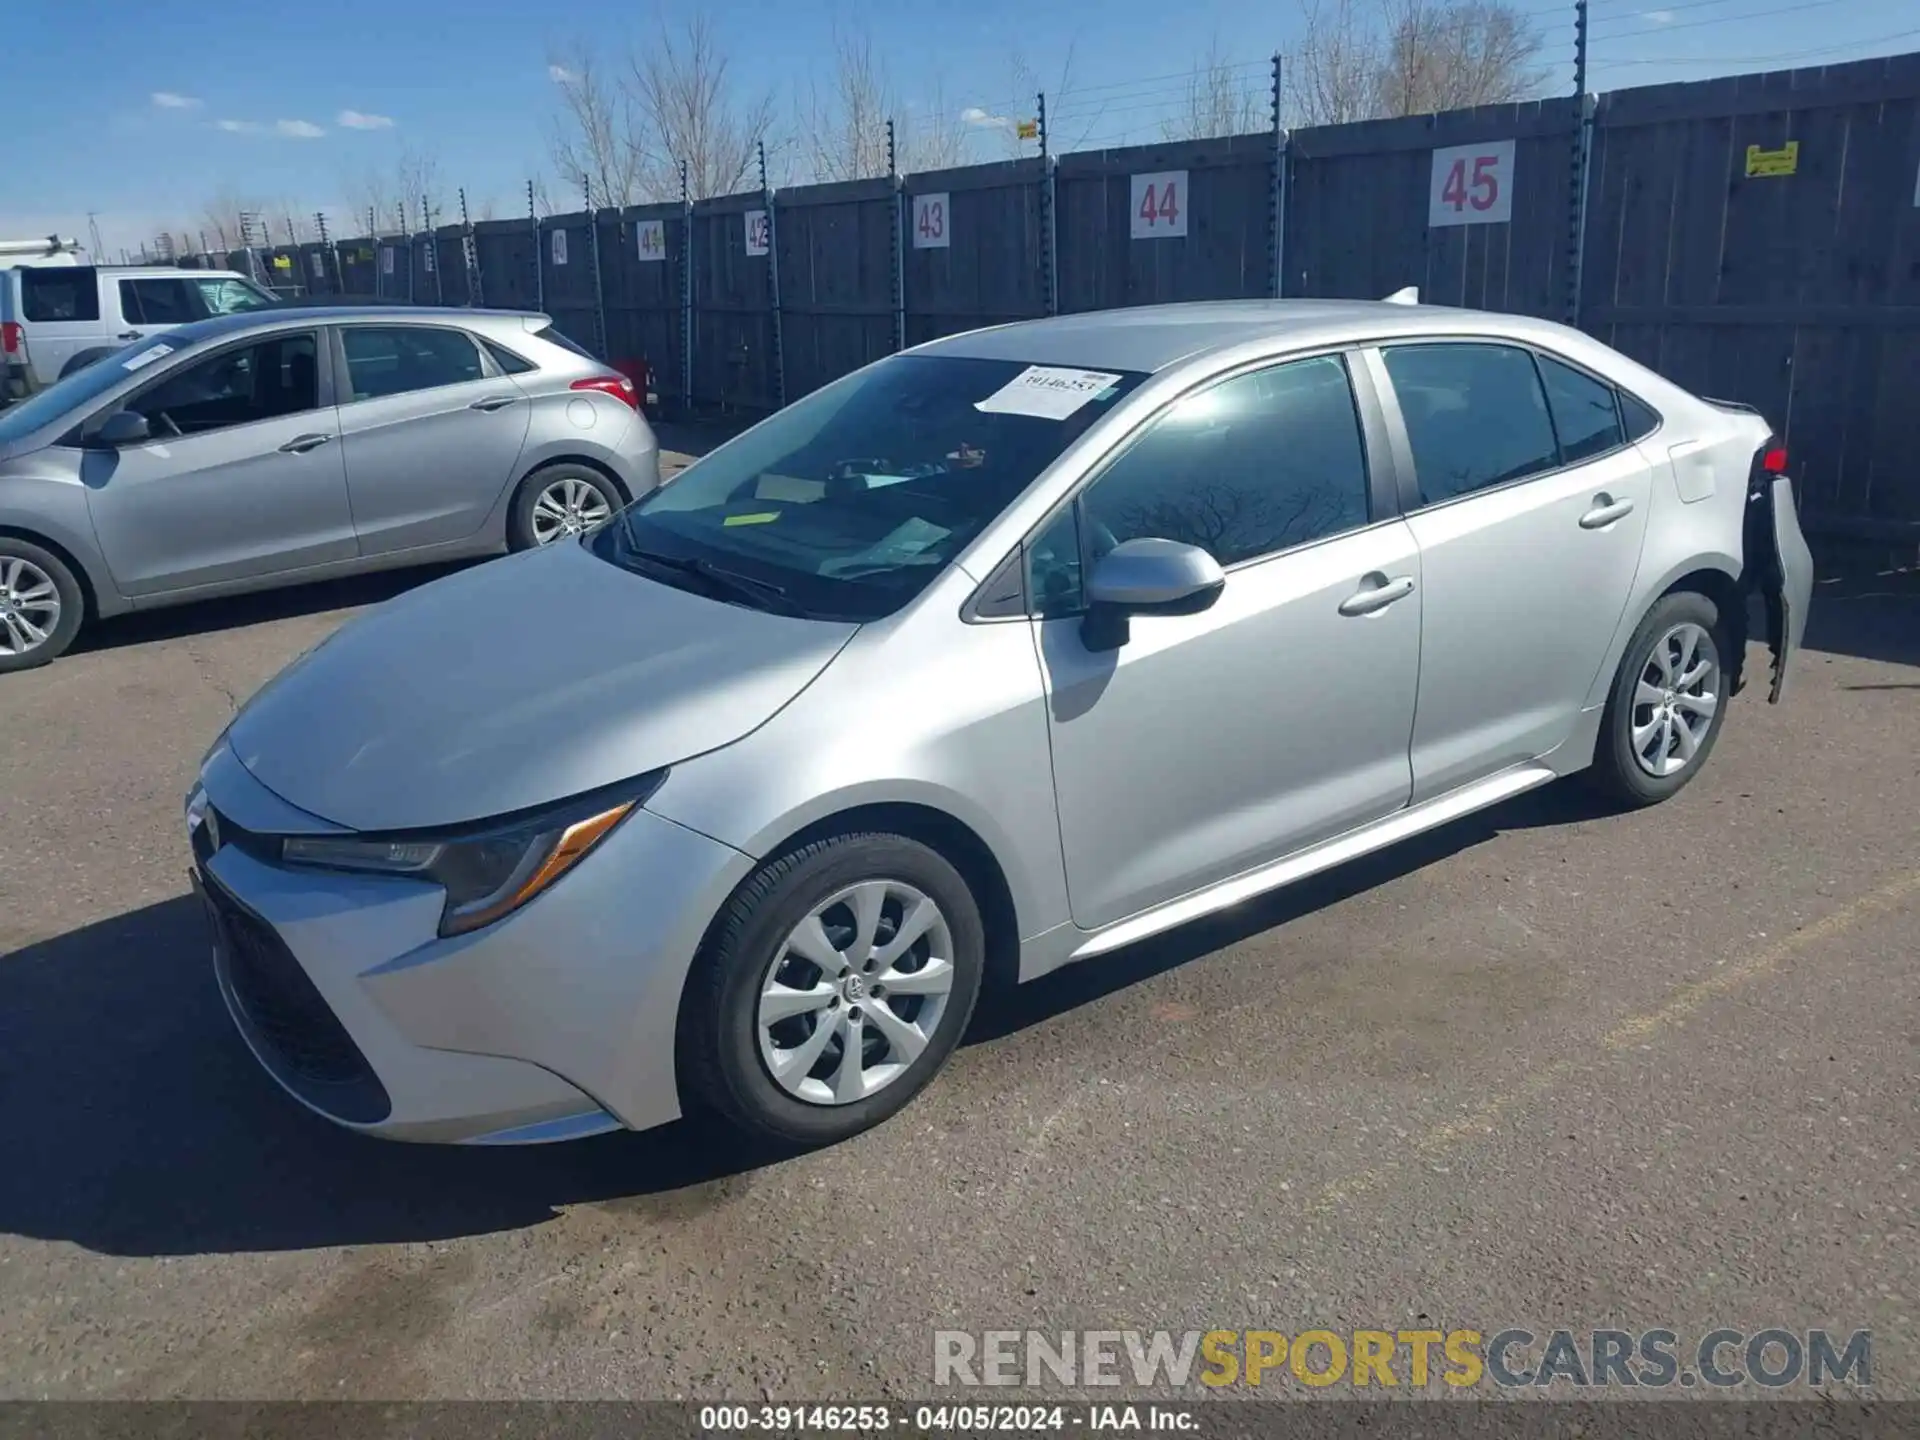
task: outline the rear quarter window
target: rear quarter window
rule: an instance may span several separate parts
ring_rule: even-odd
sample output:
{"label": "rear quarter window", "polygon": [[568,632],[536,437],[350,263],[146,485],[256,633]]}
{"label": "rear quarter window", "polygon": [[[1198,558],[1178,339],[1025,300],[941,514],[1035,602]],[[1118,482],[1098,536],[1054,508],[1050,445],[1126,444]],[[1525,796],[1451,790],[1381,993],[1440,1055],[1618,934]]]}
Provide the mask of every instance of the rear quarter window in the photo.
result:
{"label": "rear quarter window", "polygon": [[1623,391],[1619,395],[1620,410],[1625,429],[1626,437],[1629,441],[1637,441],[1654,432],[1662,424],[1660,415],[1644,402]]}
{"label": "rear quarter window", "polygon": [[97,273],[93,268],[74,267],[58,269],[22,268],[20,273],[23,318],[29,321],[45,323],[98,321],[101,317]]}

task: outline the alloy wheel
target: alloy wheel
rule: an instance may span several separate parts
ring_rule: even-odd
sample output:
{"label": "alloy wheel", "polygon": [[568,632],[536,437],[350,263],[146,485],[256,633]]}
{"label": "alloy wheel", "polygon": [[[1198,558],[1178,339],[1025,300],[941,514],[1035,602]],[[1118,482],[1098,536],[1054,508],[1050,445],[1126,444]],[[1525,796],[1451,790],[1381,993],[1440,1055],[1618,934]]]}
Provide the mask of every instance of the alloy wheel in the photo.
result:
{"label": "alloy wheel", "polygon": [[562,538],[580,534],[605,522],[612,515],[612,508],[604,495],[587,481],[570,475],[553,481],[540,492],[532,509],[531,527],[535,543],[543,546]]}
{"label": "alloy wheel", "polygon": [[51,576],[34,563],[18,556],[0,557],[0,656],[23,656],[44,644],[57,627],[61,618],[62,604],[58,589]]}
{"label": "alloy wheel", "polygon": [[1635,687],[1630,724],[1630,745],[1642,771],[1659,779],[1675,775],[1691,764],[1710,732],[1721,697],[1721,670],[1717,649],[1710,634],[1699,624],[1684,621],[1665,632],[1652,648]]}
{"label": "alloy wheel", "polygon": [[934,1037],[954,985],[953,938],[946,918],[934,900],[911,884],[892,880],[870,880],[840,889],[812,908],[778,948],[763,978],[755,1017],[761,1057],[774,1081],[793,1097],[819,1106],[846,1105],[869,1097],[905,1075]]}

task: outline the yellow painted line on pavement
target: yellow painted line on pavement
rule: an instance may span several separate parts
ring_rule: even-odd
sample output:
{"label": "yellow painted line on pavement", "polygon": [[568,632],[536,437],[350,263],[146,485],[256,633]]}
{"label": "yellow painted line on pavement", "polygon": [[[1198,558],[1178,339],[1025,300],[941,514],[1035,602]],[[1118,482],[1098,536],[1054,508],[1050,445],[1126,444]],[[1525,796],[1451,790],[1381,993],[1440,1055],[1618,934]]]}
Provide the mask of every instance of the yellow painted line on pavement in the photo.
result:
{"label": "yellow painted line on pavement", "polygon": [[[1645,1044],[1650,1037],[1689,1018],[1709,1003],[1772,973],[1809,948],[1841,934],[1869,917],[1895,909],[1920,888],[1920,870],[1900,876],[1844,905],[1823,918],[1719,970],[1706,979],[1677,987],[1657,1008],[1624,1020],[1598,1042],[1606,1052],[1617,1053]],[[1581,1061],[1570,1056],[1528,1073],[1505,1090],[1490,1096],[1475,1112],[1425,1131],[1411,1145],[1415,1161],[1430,1161],[1471,1137],[1492,1133],[1501,1117],[1539,1096],[1576,1071]],[[1381,1166],[1335,1180],[1323,1187],[1308,1208],[1309,1215],[1321,1215],[1392,1177],[1393,1169]]]}

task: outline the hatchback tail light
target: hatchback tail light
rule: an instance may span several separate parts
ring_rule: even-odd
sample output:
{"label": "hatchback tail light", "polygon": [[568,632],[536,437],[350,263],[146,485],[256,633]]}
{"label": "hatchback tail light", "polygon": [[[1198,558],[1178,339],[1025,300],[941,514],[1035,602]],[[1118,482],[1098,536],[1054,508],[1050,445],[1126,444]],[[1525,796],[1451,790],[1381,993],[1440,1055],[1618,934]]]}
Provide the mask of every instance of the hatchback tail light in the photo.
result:
{"label": "hatchback tail light", "polygon": [[1761,455],[1761,466],[1767,473],[1778,474],[1785,473],[1788,462],[1788,452],[1784,445],[1775,443],[1767,446]]}
{"label": "hatchback tail light", "polygon": [[624,375],[611,374],[578,379],[571,383],[570,389],[574,391],[593,391],[606,394],[619,400],[638,412],[641,407],[634,382]]}
{"label": "hatchback tail light", "polygon": [[0,323],[0,351],[10,356],[18,356],[21,352],[24,338],[21,323],[9,321]]}

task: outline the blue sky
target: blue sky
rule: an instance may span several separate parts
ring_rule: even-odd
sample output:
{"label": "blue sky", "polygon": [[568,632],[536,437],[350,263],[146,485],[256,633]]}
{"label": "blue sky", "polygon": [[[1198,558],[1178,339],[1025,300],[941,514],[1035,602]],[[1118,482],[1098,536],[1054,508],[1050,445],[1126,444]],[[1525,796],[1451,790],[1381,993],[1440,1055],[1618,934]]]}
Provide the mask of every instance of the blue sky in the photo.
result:
{"label": "blue sky", "polygon": [[[550,172],[545,129],[556,100],[548,63],[567,47],[587,38],[611,66],[662,17],[673,22],[700,0],[558,8],[520,0],[322,0],[263,6],[255,0],[194,0],[189,6],[133,5],[124,0],[5,0],[0,6],[0,52],[5,52],[10,140],[0,161],[0,238],[59,231],[86,240],[90,211],[110,253],[166,227],[193,229],[209,198],[224,190],[304,214],[324,208],[338,226],[359,174],[392,170],[404,148],[434,157],[443,182],[508,215],[522,209],[525,179]],[[1066,115],[1074,128],[1109,143],[1152,140],[1180,85],[1165,78],[1198,64],[1212,43],[1263,87],[1262,58],[1300,40],[1301,0],[1102,0],[1098,6],[1047,5],[1028,0],[895,0],[873,7],[828,0],[705,0],[743,92],[774,91],[784,119],[797,86],[828,69],[836,25],[866,29],[906,104],[923,107],[938,92],[947,112],[1009,109],[1016,52],[1053,87],[1071,54]],[[1920,14],[1909,0],[1592,0],[1593,90],[1920,49]],[[1512,0],[1543,28],[1556,89],[1571,86],[1571,6]],[[1004,153],[1000,137],[983,129],[973,140],[981,159]]]}

